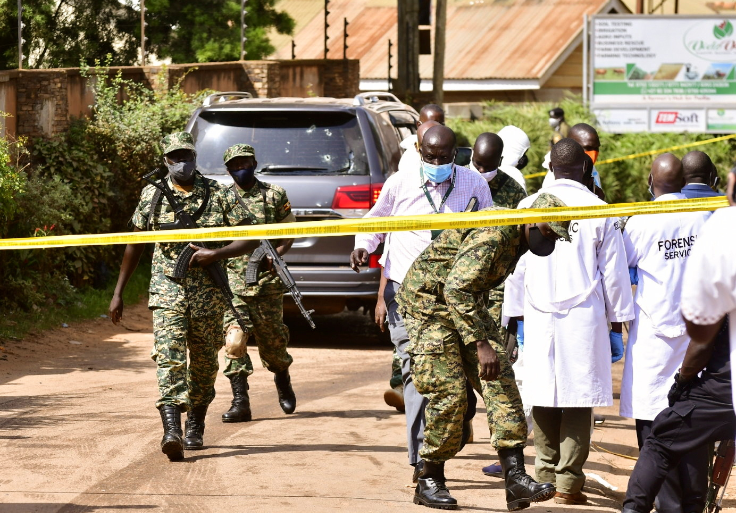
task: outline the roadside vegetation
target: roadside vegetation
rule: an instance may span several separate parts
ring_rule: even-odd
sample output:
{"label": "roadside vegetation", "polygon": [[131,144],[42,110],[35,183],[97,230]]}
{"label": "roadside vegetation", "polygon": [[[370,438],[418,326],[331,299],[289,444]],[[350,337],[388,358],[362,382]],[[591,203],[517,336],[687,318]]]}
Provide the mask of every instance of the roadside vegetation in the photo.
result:
{"label": "roadside vegetation", "polygon": [[[524,130],[530,138],[531,148],[528,153],[529,164],[523,171],[524,175],[547,171],[541,165],[548,150],[552,132],[548,124],[548,110],[558,105],[564,109],[567,123],[571,126],[577,123],[584,122],[595,126],[593,115],[583,107],[581,98],[572,96],[558,103],[527,103],[519,104],[487,103],[483,118],[477,121],[449,120],[448,125],[459,134],[459,144],[472,145],[478,135],[484,132],[496,132],[506,125],[515,125]],[[647,189],[647,180],[655,155],[596,166],[600,174],[607,202],[612,203],[645,201],[650,199]],[[663,149],[692,142],[711,139],[719,135],[714,134],[633,133],[627,134],[612,134],[600,132],[601,150],[598,160],[602,160],[644,152]],[[725,188],[725,179],[736,158],[736,138],[691,148],[675,150],[671,152],[680,158],[690,150],[699,150],[708,154],[718,168],[721,189]],[[541,185],[543,177],[527,180],[528,190],[534,193]]]}
{"label": "roadside vegetation", "polygon": [[[74,121],[69,131],[53,139],[40,139],[33,141],[0,139],[0,237],[7,238],[125,231],[143,186],[140,177],[161,163],[159,143],[162,136],[173,131],[182,130],[190,114],[201,102],[201,95],[186,95],[177,84],[170,89],[148,90],[136,83],[122,79],[119,74],[111,77],[104,65],[83,70],[94,85],[96,103],[91,117]],[[0,335],[22,336],[23,327],[54,324],[75,316],[97,316],[106,312],[111,291],[124,247],[117,245],[0,252],[0,321]],[[141,283],[147,283],[147,277],[141,277]]]}

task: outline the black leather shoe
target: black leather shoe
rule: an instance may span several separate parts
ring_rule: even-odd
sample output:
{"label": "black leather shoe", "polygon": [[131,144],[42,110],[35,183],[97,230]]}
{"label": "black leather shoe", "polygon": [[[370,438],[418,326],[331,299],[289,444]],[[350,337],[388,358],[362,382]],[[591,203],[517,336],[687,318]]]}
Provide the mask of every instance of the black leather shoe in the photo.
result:
{"label": "black leather shoe", "polygon": [[296,397],[291,385],[288,369],[284,371],[274,374],[274,380],[278,393],[279,403],[284,413],[289,414],[294,413],[296,406]]}
{"label": "black leather shoe", "polygon": [[203,449],[203,435],[205,428],[205,418],[207,410],[207,406],[199,406],[197,407],[193,407],[188,413],[187,420],[185,424],[185,436],[183,442],[184,448],[188,450]]}
{"label": "black leather shoe", "polygon": [[412,481],[414,483],[418,483],[418,479],[421,475],[423,471],[424,467],[424,460],[419,460],[414,467],[414,469]]}
{"label": "black leather shoe", "polygon": [[553,498],[556,492],[555,486],[550,483],[538,483],[525,472],[523,448],[514,448],[512,449],[499,449],[498,453],[505,479],[507,507],[509,511],[521,510],[529,507],[531,502],[542,502]]}
{"label": "black leather shoe", "polygon": [[446,486],[444,472],[444,463],[432,463],[423,461],[423,468],[421,476],[419,476],[413,501],[416,504],[432,508],[450,510],[454,510],[458,508],[456,499],[451,496]]}
{"label": "black leather shoe", "polygon": [[166,454],[170,461],[179,461],[184,458],[182,437],[183,433],[181,427],[181,410],[179,406],[164,405],[159,408],[164,430],[164,435],[161,442],[161,451]]}
{"label": "black leather shoe", "polygon": [[247,375],[239,374],[229,378],[233,394],[233,398],[230,409],[222,415],[222,421],[226,423],[247,422],[252,420],[252,416],[249,399],[248,392],[249,387],[247,381]]}

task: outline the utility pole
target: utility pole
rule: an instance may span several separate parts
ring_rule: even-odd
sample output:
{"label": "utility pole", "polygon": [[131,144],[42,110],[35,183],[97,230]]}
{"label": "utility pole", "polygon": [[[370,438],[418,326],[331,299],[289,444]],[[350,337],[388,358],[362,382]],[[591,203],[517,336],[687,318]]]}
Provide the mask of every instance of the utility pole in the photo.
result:
{"label": "utility pole", "polygon": [[343,59],[346,60],[347,58],[347,47],[348,49],[347,41],[348,35],[347,28],[349,24],[346,17],[345,19],[344,17],[344,25],[343,46]]}
{"label": "utility pole", "polygon": [[389,38],[388,43],[388,75],[387,73],[388,81],[388,90],[389,94],[392,90],[392,86],[391,73],[392,67],[392,47],[393,45],[391,40]]}
{"label": "utility pole", "polygon": [[22,0],[17,0],[18,18],[18,69],[21,70],[23,69],[23,55],[22,51],[23,46],[22,31],[23,26],[22,17],[23,8],[22,4]]}
{"label": "utility pole", "polygon": [[145,34],[145,0],[140,0],[141,29],[141,65],[145,66],[146,62],[145,43],[146,39]]}
{"label": "utility pole", "polygon": [[419,5],[419,0],[400,0],[398,4],[398,66],[397,95],[407,100],[413,99],[419,91],[420,80],[419,75],[419,31],[418,27]]}
{"label": "utility pole", "polygon": [[296,46],[295,41],[296,40],[292,39],[291,44],[291,59],[294,60],[295,58],[295,50]]}
{"label": "utility pole", "polygon": [[245,35],[245,31],[247,26],[245,23],[245,16],[247,12],[245,8],[246,6],[247,0],[241,0],[241,17],[240,54],[240,59],[241,61],[245,60],[246,51],[245,48],[245,43],[247,39]]}
{"label": "utility pole", "polygon": [[434,55],[433,78],[433,84],[434,100],[436,104],[442,106],[444,98],[444,69],[446,34],[446,16],[447,0],[435,0],[436,4],[435,19],[435,42]]}
{"label": "utility pole", "polygon": [[328,16],[330,13],[328,9],[329,0],[325,0],[324,3],[325,7],[324,8],[324,59],[326,60],[328,57],[328,38],[329,40],[328,31],[329,26],[328,21]]}

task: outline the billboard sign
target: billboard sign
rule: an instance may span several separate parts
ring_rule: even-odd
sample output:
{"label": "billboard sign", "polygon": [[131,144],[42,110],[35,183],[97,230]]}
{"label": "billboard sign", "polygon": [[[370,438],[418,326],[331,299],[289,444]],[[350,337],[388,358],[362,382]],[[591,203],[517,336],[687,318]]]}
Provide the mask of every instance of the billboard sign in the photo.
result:
{"label": "billboard sign", "polygon": [[[641,115],[633,116],[631,110],[646,110],[649,131],[734,131],[733,110],[728,108],[736,104],[736,16],[720,16],[602,15],[592,17],[589,29],[590,39],[588,70],[589,96],[591,107],[597,112],[621,110],[611,115],[620,121],[622,116],[641,121]],[[632,123],[617,123],[622,131],[631,131]]]}

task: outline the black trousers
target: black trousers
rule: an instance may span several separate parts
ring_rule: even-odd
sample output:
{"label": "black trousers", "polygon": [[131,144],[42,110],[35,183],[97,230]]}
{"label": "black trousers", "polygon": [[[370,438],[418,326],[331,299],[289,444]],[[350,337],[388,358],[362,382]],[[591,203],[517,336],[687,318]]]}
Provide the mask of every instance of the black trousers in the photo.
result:
{"label": "black trousers", "polygon": [[[655,499],[670,472],[676,468],[685,455],[711,443],[734,438],[736,431],[736,420],[731,399],[730,387],[726,388],[723,384],[716,384],[714,379],[705,377],[696,379],[690,391],[671,407],[664,410],[653,421],[650,434],[645,440],[637,463],[630,477],[624,505],[624,512],[650,512]],[[682,512],[702,512],[705,498],[688,498],[683,494]],[[712,391],[721,391],[717,395]]]}
{"label": "black trousers", "polygon": [[[678,465],[669,472],[656,496],[654,504],[657,512],[669,513],[684,512],[702,512],[705,502],[708,486],[708,469],[710,454],[709,449],[710,445],[706,444],[693,450],[682,456]],[[652,429],[653,421],[636,419],[636,427],[639,449],[641,450]]]}

